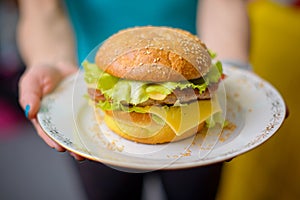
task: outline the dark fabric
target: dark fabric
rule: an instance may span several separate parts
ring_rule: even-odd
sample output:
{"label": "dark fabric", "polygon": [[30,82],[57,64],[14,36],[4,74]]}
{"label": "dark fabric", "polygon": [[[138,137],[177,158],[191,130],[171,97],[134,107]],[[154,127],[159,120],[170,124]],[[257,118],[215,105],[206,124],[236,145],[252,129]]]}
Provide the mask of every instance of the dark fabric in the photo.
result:
{"label": "dark fabric", "polygon": [[168,199],[173,200],[214,200],[216,196],[219,184],[222,168],[222,163],[207,166],[188,169],[181,170],[163,171],[160,172],[161,179]]}
{"label": "dark fabric", "polygon": [[[125,199],[132,200],[141,199],[142,193],[144,173],[129,173],[116,170],[109,167],[103,164],[90,161],[85,161],[78,164],[79,172],[89,200],[106,200]],[[163,170],[147,173],[148,176],[154,174],[160,177],[168,199],[171,200],[191,200],[195,199],[200,200],[208,200],[215,199],[219,184],[222,168],[222,163],[202,167],[179,170]]]}
{"label": "dark fabric", "polygon": [[128,173],[119,171],[106,166],[100,163],[89,161],[85,161],[78,164],[79,173],[81,177],[89,200],[118,200],[122,199],[127,200],[137,200],[141,199],[142,190],[143,184],[143,174],[137,173]]}

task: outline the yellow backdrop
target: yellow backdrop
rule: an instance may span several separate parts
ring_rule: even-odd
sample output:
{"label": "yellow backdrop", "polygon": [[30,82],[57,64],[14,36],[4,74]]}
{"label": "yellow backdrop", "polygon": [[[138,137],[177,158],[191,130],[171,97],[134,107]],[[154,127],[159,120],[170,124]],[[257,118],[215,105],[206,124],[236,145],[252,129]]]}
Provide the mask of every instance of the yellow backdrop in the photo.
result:
{"label": "yellow backdrop", "polygon": [[273,84],[281,93],[285,99],[290,111],[290,115],[280,130],[271,139],[261,146],[254,150],[236,158],[226,164],[218,200],[300,200],[300,117],[298,116],[300,113],[300,8],[293,8],[266,1],[256,1],[250,5],[249,10],[252,33],[251,61],[255,72]]}

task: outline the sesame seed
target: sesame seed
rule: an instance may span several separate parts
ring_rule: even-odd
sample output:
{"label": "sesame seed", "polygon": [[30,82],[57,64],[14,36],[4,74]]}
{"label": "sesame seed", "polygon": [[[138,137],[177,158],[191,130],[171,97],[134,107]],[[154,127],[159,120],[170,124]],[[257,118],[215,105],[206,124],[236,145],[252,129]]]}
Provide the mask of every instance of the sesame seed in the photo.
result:
{"label": "sesame seed", "polygon": [[160,59],[161,58],[156,58],[152,61],[155,63],[157,63]]}

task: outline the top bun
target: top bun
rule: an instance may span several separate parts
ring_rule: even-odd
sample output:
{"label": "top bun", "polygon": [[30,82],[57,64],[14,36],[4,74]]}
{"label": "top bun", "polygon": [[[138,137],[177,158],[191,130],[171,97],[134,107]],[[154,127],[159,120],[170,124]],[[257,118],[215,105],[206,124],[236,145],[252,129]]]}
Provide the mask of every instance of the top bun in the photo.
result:
{"label": "top bun", "polygon": [[196,36],[184,30],[166,27],[159,27],[148,26],[144,27],[136,27],[123,30],[113,35],[103,43],[96,54],[95,61],[99,68],[112,75],[121,78],[140,81],[162,82],[163,81],[181,81],[199,78],[205,75],[209,70],[211,66],[211,59],[205,44]]}

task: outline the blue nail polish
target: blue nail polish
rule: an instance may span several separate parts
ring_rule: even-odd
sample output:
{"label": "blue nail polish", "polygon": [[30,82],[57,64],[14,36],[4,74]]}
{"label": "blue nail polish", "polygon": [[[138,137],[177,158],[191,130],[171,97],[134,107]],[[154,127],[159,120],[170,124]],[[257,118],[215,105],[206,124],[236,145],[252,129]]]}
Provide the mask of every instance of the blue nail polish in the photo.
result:
{"label": "blue nail polish", "polygon": [[25,112],[24,110],[26,118],[28,118],[29,113],[30,109],[30,105],[27,104],[25,107]]}

